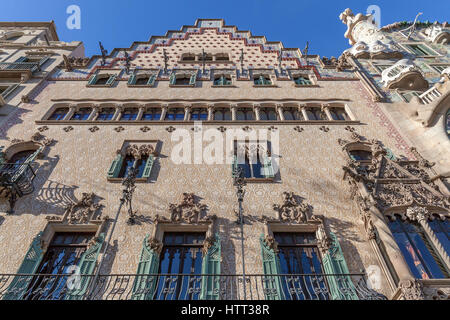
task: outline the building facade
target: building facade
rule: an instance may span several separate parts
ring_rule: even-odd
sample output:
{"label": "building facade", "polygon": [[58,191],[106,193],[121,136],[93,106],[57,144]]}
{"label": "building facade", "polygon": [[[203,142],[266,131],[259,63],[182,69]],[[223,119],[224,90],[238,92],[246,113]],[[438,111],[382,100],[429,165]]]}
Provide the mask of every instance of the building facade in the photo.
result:
{"label": "building facade", "polygon": [[[345,35],[353,46],[338,59],[328,59],[270,41],[216,19],[198,19],[195,24],[120,49],[83,59],[81,43],[54,43],[56,35],[47,43],[38,42],[41,50],[55,57],[47,74],[30,78],[35,85],[21,102],[4,101],[8,114],[1,126],[3,148],[1,177],[0,256],[0,296],[4,299],[204,299],[335,300],[346,299],[448,299],[449,290],[449,191],[447,185],[449,129],[442,125],[448,111],[448,69],[428,75],[420,64],[445,66],[448,62],[447,25],[417,25],[412,37],[402,39],[401,25],[375,29],[368,16],[354,15],[348,8],[339,18],[349,27]],[[3,31],[38,34],[38,27],[16,24]],[[23,42],[21,50],[32,51],[35,44]],[[429,146],[428,140],[439,140],[437,148]],[[418,49],[433,55],[416,56]],[[408,111],[417,110],[419,122]],[[52,33],[51,25],[39,32]]]}

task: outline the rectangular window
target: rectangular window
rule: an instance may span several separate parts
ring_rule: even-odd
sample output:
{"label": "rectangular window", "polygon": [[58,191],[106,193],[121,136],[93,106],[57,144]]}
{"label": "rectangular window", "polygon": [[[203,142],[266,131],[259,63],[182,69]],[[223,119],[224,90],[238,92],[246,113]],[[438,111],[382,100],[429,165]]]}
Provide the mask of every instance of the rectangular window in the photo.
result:
{"label": "rectangular window", "polygon": [[450,65],[440,64],[433,64],[435,65],[430,65],[431,67],[432,68],[440,74],[441,74],[444,69],[445,71],[445,69],[450,67]]}
{"label": "rectangular window", "polygon": [[233,175],[236,168],[240,168],[244,178],[249,179],[274,179],[274,174],[272,164],[272,159],[269,150],[271,150],[270,142],[266,141],[234,141],[234,152]]}
{"label": "rectangular window", "polygon": [[325,300],[329,299],[327,285],[323,269],[315,233],[299,233],[284,232],[280,233],[274,233],[274,237],[278,244],[278,257],[280,262],[281,274],[286,275],[281,277],[281,283],[284,296],[293,300],[311,300],[316,299]]}
{"label": "rectangular window", "polygon": [[[34,277],[29,286],[27,299],[32,300],[37,298],[41,300],[64,300],[67,288],[66,283],[69,276],[54,276],[57,275],[65,275],[69,274],[69,268],[78,265],[82,256],[86,251],[89,243],[95,235],[95,233],[55,233],[43,258],[39,266],[36,271],[37,276]],[[44,275],[53,275],[47,277]]]}
{"label": "rectangular window", "polygon": [[437,54],[430,49],[430,48],[423,44],[408,44],[406,45],[415,55],[420,56],[434,56]]}
{"label": "rectangular window", "polygon": [[159,277],[155,297],[156,300],[199,300],[202,286],[202,280],[201,276],[202,272],[203,253],[202,250],[206,236],[203,232],[182,233],[180,232],[165,232],[163,239],[163,248],[160,256]]}

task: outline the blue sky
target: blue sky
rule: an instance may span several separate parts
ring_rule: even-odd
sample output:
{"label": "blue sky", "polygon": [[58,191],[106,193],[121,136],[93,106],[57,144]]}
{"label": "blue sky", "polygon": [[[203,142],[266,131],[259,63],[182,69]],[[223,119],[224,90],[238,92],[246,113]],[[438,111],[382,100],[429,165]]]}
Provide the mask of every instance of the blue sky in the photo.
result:
{"label": "blue sky", "polygon": [[[168,29],[177,30],[183,25],[192,25],[197,18],[223,18],[228,25],[236,25],[241,30],[249,30],[255,35],[265,35],[269,41],[282,41],[285,47],[304,48],[306,41],[310,41],[310,53],[325,56],[338,56],[349,46],[347,39],[343,37],[346,27],[338,19],[339,14],[347,7],[351,8],[355,14],[359,12],[366,12],[368,5],[378,5],[381,10],[381,24],[384,25],[403,20],[413,20],[418,12],[423,12],[420,21],[430,20],[442,22],[450,20],[450,0],[385,0],[381,1],[349,0],[324,1],[314,0],[229,0],[213,1],[197,0],[193,1],[115,0],[19,0],[9,1],[3,0],[0,15],[0,21],[55,21],[60,39],[65,41],[80,40],[84,42],[87,56],[99,53],[98,44],[99,39],[109,52],[116,47],[129,47],[133,41],[146,41],[153,35],[164,35]],[[67,6],[74,4],[81,8],[81,30],[69,30],[66,26],[66,21],[69,16],[66,12]]]}

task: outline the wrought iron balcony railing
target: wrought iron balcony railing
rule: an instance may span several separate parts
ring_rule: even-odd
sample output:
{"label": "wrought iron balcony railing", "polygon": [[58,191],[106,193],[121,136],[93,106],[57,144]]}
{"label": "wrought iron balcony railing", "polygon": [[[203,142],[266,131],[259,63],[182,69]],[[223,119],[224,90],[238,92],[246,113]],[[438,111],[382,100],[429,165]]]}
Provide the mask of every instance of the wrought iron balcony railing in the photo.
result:
{"label": "wrought iron balcony railing", "polygon": [[32,162],[19,163],[21,164],[13,163],[2,163],[0,166],[0,196],[4,197],[9,198],[10,205],[12,210],[17,199],[25,195],[31,194],[34,190],[33,181],[36,175],[35,171],[32,166]]}
{"label": "wrought iron balcony railing", "polygon": [[0,71],[4,70],[15,71],[25,71],[29,70],[32,72],[34,72],[39,69],[40,63],[38,62],[0,62]]}
{"label": "wrought iron balcony railing", "polygon": [[366,282],[364,274],[328,275],[322,274],[274,275],[248,275],[244,278],[240,275],[188,275],[184,274],[126,275],[77,275],[0,275],[0,299],[5,300],[244,300],[244,280],[246,285],[246,296],[248,300],[384,300],[386,297],[369,288]]}

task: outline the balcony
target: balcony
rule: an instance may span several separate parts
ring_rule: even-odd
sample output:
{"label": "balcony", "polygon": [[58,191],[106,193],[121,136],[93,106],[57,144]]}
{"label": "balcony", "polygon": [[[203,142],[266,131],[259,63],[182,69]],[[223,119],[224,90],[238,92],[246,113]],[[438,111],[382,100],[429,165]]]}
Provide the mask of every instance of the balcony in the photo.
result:
{"label": "balcony", "polygon": [[413,62],[407,59],[402,59],[396,63],[392,66],[386,69],[382,73],[382,83],[386,89],[394,89],[417,90],[424,90],[428,89],[429,85],[419,70],[413,63]]}
{"label": "balcony", "polygon": [[385,300],[386,297],[368,288],[364,274],[329,275],[321,274],[275,275],[247,275],[244,280],[243,275],[166,275],[159,274],[155,275],[101,275],[97,276],[90,275],[0,275],[0,300],[7,300]]}
{"label": "balcony", "polygon": [[1,164],[0,169],[0,197],[8,199],[10,204],[10,213],[12,213],[16,200],[19,198],[32,193],[34,189],[33,181],[36,175],[34,170],[32,167],[32,162],[27,162],[22,164],[12,163],[5,163]]}

